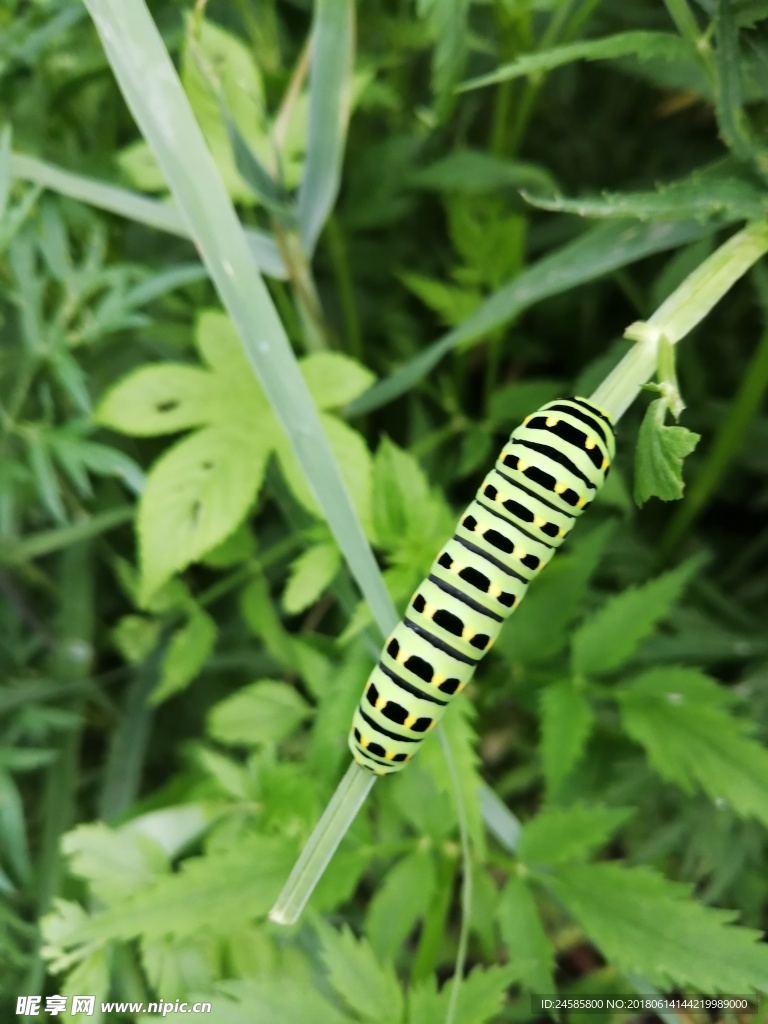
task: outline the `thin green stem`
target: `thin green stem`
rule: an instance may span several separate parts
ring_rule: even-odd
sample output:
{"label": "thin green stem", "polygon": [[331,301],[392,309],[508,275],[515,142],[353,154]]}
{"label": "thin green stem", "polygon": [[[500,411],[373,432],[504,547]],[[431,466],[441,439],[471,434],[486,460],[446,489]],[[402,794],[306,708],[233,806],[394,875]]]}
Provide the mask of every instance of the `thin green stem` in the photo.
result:
{"label": "thin green stem", "polygon": [[768,223],[760,222],[747,227],[733,236],[692,272],[647,321],[631,324],[624,335],[638,342],[591,396],[594,403],[618,420],[635,398],[640,388],[650,379],[656,368],[658,343],[662,337],[674,345],[689,333],[711,310],[735,283],[768,249]]}
{"label": "thin green stem", "polygon": [[269,915],[272,921],[285,925],[294,923],[302,912],[316,884],[353,821],[377,778],[372,772],[358,766],[353,760],[303,850]]}
{"label": "thin green stem", "polygon": [[353,281],[350,269],[346,239],[335,214],[331,214],[326,224],[325,238],[336,282],[348,351],[359,360],[363,360],[363,347],[362,332],[355,297]]}
{"label": "thin green stem", "polygon": [[429,977],[437,967],[441,948],[445,939],[446,926],[457,868],[457,858],[440,850],[438,857],[437,882],[435,893],[427,913],[414,959],[411,974],[411,984]]}
{"label": "thin green stem", "polygon": [[705,461],[693,483],[686,490],[684,500],[680,503],[663,536],[660,545],[660,554],[664,558],[675,548],[703,510],[718,487],[732,460],[733,455],[738,452],[748,426],[760,408],[762,400],[768,388],[768,329],[763,334],[753,358],[742,379],[741,385],[716,434]]}
{"label": "thin green stem", "polygon": [[126,506],[120,506],[78,521],[72,525],[40,532],[11,545],[0,546],[0,565],[18,565],[63,549],[73,544],[93,537],[131,521],[135,513],[135,508]]}

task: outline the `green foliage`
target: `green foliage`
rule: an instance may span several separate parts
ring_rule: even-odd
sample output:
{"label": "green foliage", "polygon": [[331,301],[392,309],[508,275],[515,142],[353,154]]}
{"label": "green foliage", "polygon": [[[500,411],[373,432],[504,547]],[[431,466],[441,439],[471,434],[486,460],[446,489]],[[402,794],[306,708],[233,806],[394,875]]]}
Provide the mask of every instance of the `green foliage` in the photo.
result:
{"label": "green foliage", "polygon": [[[94,993],[98,999],[209,999],[221,1024],[493,1024],[531,1018],[526,992],[768,991],[767,782],[766,374],[762,370],[766,283],[761,265],[714,305],[765,248],[767,88],[764,2],[471,4],[468,0],[425,0],[410,12],[325,0],[306,5],[153,2],[154,34],[137,0],[10,0],[0,12],[0,471],[0,968],[4,1018],[14,1015],[13,993]],[[548,399],[597,389],[625,354],[641,363],[661,320],[650,316],[685,279],[691,294],[669,314],[680,380],[663,364],[648,415],[629,407],[618,424],[617,457],[607,486],[507,625],[473,683],[408,770],[378,784],[333,857],[299,927],[286,931],[263,919],[349,761],[348,722],[381,643],[514,425]],[[745,220],[751,229],[730,249],[720,231]],[[456,797],[465,809],[471,854],[464,862]],[[686,428],[666,425],[686,400]]]}
{"label": "green foliage", "polygon": [[599,675],[614,671],[627,661],[638,645],[669,612],[698,566],[698,561],[689,561],[676,569],[653,580],[643,586],[627,590],[608,601],[602,609],[584,623],[574,634],[572,649],[572,667],[575,675]]}
{"label": "green foliage", "polygon": [[690,900],[688,887],[667,880],[649,868],[606,864],[560,866],[547,879],[547,884],[580,923],[588,937],[623,974],[641,973],[652,983],[665,987],[672,985],[692,986],[701,992],[743,992],[764,991],[768,983],[768,952],[755,931],[732,925],[734,913],[704,907]]}
{"label": "green foliage", "polygon": [[[260,489],[270,453],[274,450],[297,498],[312,511],[316,504],[302,477],[294,455],[280,433],[228,320],[216,312],[207,312],[198,321],[197,344],[207,369],[168,364],[141,369],[114,387],[101,404],[96,417],[104,425],[139,436],[168,433],[191,427],[202,428],[169,450],[150,471],[141,499],[138,523],[142,575],[141,604],[145,603],[172,574],[196,561],[228,537],[242,521]],[[349,399],[364,389],[369,377],[344,358],[320,355],[306,359],[308,387],[323,410]],[[326,415],[324,424],[343,466],[363,519],[369,521],[369,455],[359,436],[340,421]]]}
{"label": "green foliage", "polygon": [[655,496],[665,501],[677,500],[682,497],[684,488],[682,473],[683,460],[694,451],[700,437],[686,428],[678,426],[669,426],[665,424],[667,406],[663,399],[658,399],[649,405],[641,425],[636,452],[635,475],[635,502],[641,506],[651,497]]}
{"label": "green foliage", "polygon": [[619,696],[623,724],[627,734],[644,746],[653,765],[662,776],[691,792],[698,786],[721,807],[727,806],[740,816],[754,817],[768,823],[768,803],[766,796],[768,781],[768,750],[749,737],[754,728],[750,722],[733,716],[726,709],[733,701],[733,695],[710,678],[692,669],[671,667],[652,669],[628,681]]}

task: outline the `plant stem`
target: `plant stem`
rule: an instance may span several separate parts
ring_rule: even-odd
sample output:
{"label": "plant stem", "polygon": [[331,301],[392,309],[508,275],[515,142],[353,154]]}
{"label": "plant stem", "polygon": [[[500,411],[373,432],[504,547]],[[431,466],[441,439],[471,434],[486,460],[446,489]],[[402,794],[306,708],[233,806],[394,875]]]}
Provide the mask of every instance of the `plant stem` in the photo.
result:
{"label": "plant stem", "polygon": [[344,323],[344,330],[348,351],[358,360],[363,360],[362,332],[356,302],[345,237],[335,215],[331,214],[326,224],[325,238],[337,285],[340,308]]}
{"label": "plant stem", "polygon": [[656,367],[658,343],[663,336],[674,345],[691,331],[711,310],[736,281],[768,250],[768,223],[760,222],[749,226],[733,236],[692,272],[647,321],[633,324],[625,331],[625,336],[634,339],[637,343],[592,395],[591,400],[617,421],[635,398],[639,390],[652,376]]}
{"label": "plant stem", "polygon": [[272,921],[285,925],[294,923],[302,912],[315,886],[366,798],[377,778],[373,773],[359,766],[353,760],[303,850],[269,915]]}

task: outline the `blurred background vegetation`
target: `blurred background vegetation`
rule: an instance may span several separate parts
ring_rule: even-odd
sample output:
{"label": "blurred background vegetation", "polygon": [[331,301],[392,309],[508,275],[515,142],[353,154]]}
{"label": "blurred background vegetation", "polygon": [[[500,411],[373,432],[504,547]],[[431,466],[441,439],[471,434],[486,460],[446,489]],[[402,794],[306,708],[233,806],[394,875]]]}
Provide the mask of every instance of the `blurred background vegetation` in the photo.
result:
{"label": "blurred background vegetation", "polygon": [[[445,1020],[462,923],[456,797],[436,743],[399,777],[379,784],[297,928],[282,933],[264,915],[348,761],[345,731],[381,639],[279,424],[250,371],[153,155],[130,114],[81,0],[7,0],[0,11],[0,659],[0,999],[24,993],[92,993],[111,999],[213,998],[215,1021],[430,1023]],[[149,5],[248,237],[396,607],[402,608],[511,429],[540,403],[561,394],[589,394],[628,348],[624,327],[645,317],[739,225],[766,217],[768,58],[766,0],[424,0],[359,6],[351,52],[349,3],[155,0]],[[766,950],[727,919],[763,931],[768,901],[768,524],[768,273],[758,264],[680,347],[678,367],[687,426],[701,435],[681,502],[633,505],[633,453],[646,396],[620,422],[617,463],[601,499],[511,623],[446,727],[464,783],[473,853],[468,978],[459,997],[456,1024],[536,1020],[525,992],[768,991]],[[214,525],[195,549],[176,550],[170,504],[186,485],[176,431],[225,431],[230,461],[215,495],[191,495]],[[481,776],[525,825],[516,855],[485,835],[476,789]],[[312,25],[330,51],[309,87]],[[505,67],[493,83],[459,86]],[[194,179],[194,151],[176,154]]]}

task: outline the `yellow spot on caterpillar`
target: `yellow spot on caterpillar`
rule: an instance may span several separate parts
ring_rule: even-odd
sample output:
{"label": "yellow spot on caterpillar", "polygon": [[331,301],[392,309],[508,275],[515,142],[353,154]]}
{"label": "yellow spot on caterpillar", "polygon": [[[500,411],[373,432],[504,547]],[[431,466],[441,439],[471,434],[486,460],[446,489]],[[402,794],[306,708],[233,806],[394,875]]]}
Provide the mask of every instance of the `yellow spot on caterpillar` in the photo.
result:
{"label": "yellow spot on caterpillar", "polygon": [[378,776],[383,776],[387,774],[388,774],[387,770],[383,768],[375,768],[374,770],[374,774]]}
{"label": "yellow spot on caterpillar", "polygon": [[452,570],[457,574],[461,574],[464,568],[464,566],[457,563],[452,563]]}
{"label": "yellow spot on caterpillar", "polygon": [[456,693],[461,693],[467,684],[465,683],[467,682],[462,682],[457,688]]}
{"label": "yellow spot on caterpillar", "polygon": [[554,486],[553,490],[557,494],[561,494],[565,492],[567,488],[566,484],[558,482]]}
{"label": "yellow spot on caterpillar", "polygon": [[370,742],[368,738],[364,737],[361,736],[360,743],[360,744],[363,748],[367,748]]}
{"label": "yellow spot on caterpillar", "polygon": [[436,727],[437,723],[437,721],[436,720],[432,720],[429,726],[428,725],[427,731],[431,731],[432,730]]}
{"label": "yellow spot on caterpillar", "polygon": [[467,642],[471,642],[475,635],[472,631],[465,627],[462,631],[462,639],[466,640]]}
{"label": "yellow spot on caterpillar", "polygon": [[566,536],[566,530],[562,527],[560,527],[558,531],[558,537],[562,538]]}
{"label": "yellow spot on caterpillar", "polygon": [[386,707],[388,702],[385,698],[379,697],[375,704],[375,708],[380,711]]}
{"label": "yellow spot on caterpillar", "polygon": [[547,427],[552,428],[556,426],[559,422],[559,418],[554,416],[548,416],[545,422]]}
{"label": "yellow spot on caterpillar", "polygon": [[533,417],[531,414],[524,419],[523,424],[526,425],[530,422]]}
{"label": "yellow spot on caterpillar", "polygon": [[593,437],[587,436],[585,439],[585,448],[589,450],[595,449],[596,442]]}
{"label": "yellow spot on caterpillar", "polygon": [[609,463],[607,459],[605,458],[604,458],[601,465],[601,470],[604,471],[608,468]]}
{"label": "yellow spot on caterpillar", "polygon": [[415,715],[409,715],[404,722],[404,726],[409,729],[413,727],[417,719]]}
{"label": "yellow spot on caterpillar", "polygon": [[538,528],[543,528],[546,524],[546,520],[541,517],[536,516],[533,520],[533,525]]}
{"label": "yellow spot on caterpillar", "polygon": [[425,603],[424,607],[422,611],[422,614],[429,618],[432,618],[436,610],[434,607],[429,604]]}
{"label": "yellow spot on caterpillar", "polygon": [[526,558],[528,553],[524,549],[515,547],[513,550],[512,555],[522,561]]}
{"label": "yellow spot on caterpillar", "polygon": [[520,472],[525,472],[529,468],[528,464],[523,461],[522,459],[518,459],[517,468]]}
{"label": "yellow spot on caterpillar", "polygon": [[442,675],[435,673],[431,679],[432,684],[438,687],[445,681],[446,677]]}
{"label": "yellow spot on caterpillar", "polygon": [[575,507],[582,508],[585,506],[586,502],[586,497],[582,495],[577,502],[577,506]]}
{"label": "yellow spot on caterpillar", "polygon": [[488,592],[493,598],[498,598],[502,595],[502,590],[498,587],[492,584],[488,587]]}
{"label": "yellow spot on caterpillar", "polygon": [[386,759],[391,760],[393,760],[395,756],[396,752],[394,751],[387,751],[385,754]]}

